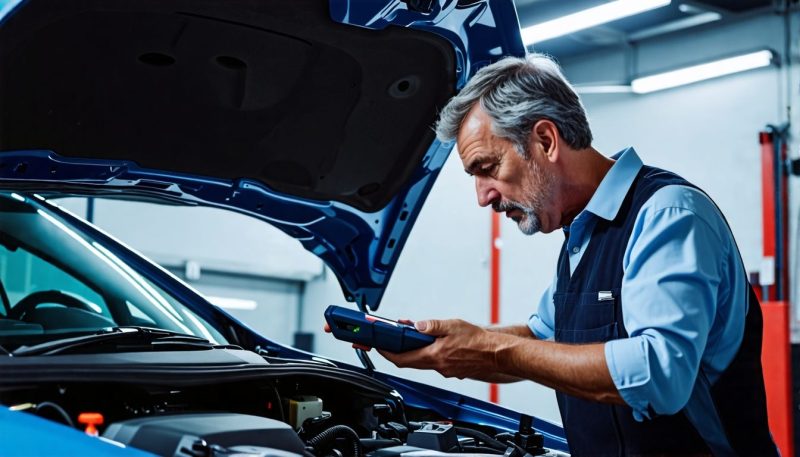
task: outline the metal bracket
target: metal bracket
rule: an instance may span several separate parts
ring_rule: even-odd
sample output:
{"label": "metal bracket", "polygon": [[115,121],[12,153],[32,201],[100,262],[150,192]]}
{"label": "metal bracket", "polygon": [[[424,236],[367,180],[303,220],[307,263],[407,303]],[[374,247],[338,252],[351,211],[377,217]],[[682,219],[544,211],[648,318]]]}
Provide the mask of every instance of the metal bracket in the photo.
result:
{"label": "metal bracket", "polygon": [[369,357],[366,351],[362,349],[355,349],[357,357],[358,357],[364,367],[371,376],[375,370],[375,366]]}
{"label": "metal bracket", "polygon": [[[361,362],[363,366],[371,376],[375,370],[375,365],[371,360],[366,350],[360,349],[355,349],[357,357]],[[369,314],[369,311],[366,300],[366,294],[361,294],[356,297],[356,303],[360,311],[366,314]]]}

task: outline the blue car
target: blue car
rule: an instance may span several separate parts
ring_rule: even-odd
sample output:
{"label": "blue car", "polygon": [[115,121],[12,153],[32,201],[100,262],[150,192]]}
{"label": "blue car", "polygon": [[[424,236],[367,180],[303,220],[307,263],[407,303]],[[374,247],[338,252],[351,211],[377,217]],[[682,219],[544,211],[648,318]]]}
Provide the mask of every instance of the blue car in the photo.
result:
{"label": "blue car", "polygon": [[515,456],[562,455],[568,449],[560,427],[494,405],[376,371],[364,351],[358,368],[277,343],[247,327],[159,266],[57,205],[59,197],[85,196],[221,208],[253,217],[284,231],[325,262],[340,282],[344,300],[363,312],[375,312],[415,219],[453,145],[437,142],[431,129],[438,111],[479,68],[506,55],[524,55],[512,0],[22,0],[0,1],[0,455],[326,456],[339,457],[470,454]]}

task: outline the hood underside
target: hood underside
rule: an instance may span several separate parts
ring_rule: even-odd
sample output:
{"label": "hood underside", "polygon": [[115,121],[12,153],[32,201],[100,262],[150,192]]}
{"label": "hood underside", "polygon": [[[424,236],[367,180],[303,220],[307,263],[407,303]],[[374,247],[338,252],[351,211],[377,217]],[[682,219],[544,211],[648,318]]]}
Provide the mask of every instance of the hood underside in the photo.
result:
{"label": "hood underside", "polygon": [[505,55],[525,55],[512,0],[37,0],[0,0],[0,188],[39,193],[46,196],[88,195],[165,201],[169,203],[211,206],[244,213],[276,226],[323,260],[339,278],[346,299],[376,309],[413,224],[453,145],[436,142],[432,128],[439,110],[477,69]]}
{"label": "hood underside", "polygon": [[339,24],[331,20],[328,3],[320,0],[219,1],[37,1],[26,3],[4,23],[0,35],[0,150],[48,149],[64,157],[131,160],[146,168],[227,179],[247,178],[262,182],[275,190],[310,199],[340,201],[364,211],[376,211],[385,205],[409,177],[432,142],[436,112],[456,90],[454,47],[435,34],[393,26],[378,31]]}

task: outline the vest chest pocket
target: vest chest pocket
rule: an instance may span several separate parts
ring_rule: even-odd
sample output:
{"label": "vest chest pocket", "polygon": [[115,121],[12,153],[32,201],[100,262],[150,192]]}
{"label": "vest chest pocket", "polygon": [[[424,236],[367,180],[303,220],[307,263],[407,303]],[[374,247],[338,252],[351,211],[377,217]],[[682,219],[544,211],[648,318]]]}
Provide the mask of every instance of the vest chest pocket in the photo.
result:
{"label": "vest chest pocket", "polygon": [[604,341],[615,338],[617,334],[616,315],[616,307],[619,302],[619,290],[613,291],[588,292],[580,293],[554,293],[556,339],[559,340],[558,334],[562,336],[561,341],[578,342],[591,342]]}

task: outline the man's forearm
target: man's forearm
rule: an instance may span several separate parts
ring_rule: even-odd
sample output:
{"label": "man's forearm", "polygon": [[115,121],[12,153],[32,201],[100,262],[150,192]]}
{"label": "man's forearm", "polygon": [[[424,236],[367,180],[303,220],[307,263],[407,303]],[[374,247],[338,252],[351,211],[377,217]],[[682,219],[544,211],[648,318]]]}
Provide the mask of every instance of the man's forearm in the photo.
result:
{"label": "man's forearm", "polygon": [[489,326],[484,328],[488,331],[507,334],[525,338],[535,338],[534,334],[531,331],[526,325],[515,325],[511,326]]}
{"label": "man's forearm", "polygon": [[520,377],[498,372],[485,372],[474,376],[470,376],[469,379],[491,383],[502,384],[513,383],[523,381],[527,379]]}
{"label": "man's forearm", "polygon": [[498,373],[531,380],[571,395],[590,400],[610,403],[625,404],[611,378],[606,364],[603,343],[580,345],[571,345],[538,340],[533,338],[505,338],[494,354]]}
{"label": "man's forearm", "polygon": [[436,370],[444,376],[475,379],[491,382],[506,382],[519,379],[527,379],[580,398],[597,401],[624,404],[614,384],[606,363],[603,343],[574,345],[537,340],[525,326],[521,326],[486,329],[458,319],[448,320],[433,320],[417,322],[417,328],[424,333],[437,337],[434,343],[420,349],[403,353],[380,352],[397,366]]}
{"label": "man's forearm", "polygon": [[[526,325],[513,325],[511,326],[492,326],[484,327],[487,331],[506,334],[524,338],[535,338],[535,337]],[[493,383],[511,383],[526,380],[524,378],[504,373],[494,371],[482,374],[478,377],[473,377],[472,379]]]}

